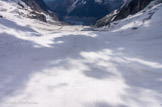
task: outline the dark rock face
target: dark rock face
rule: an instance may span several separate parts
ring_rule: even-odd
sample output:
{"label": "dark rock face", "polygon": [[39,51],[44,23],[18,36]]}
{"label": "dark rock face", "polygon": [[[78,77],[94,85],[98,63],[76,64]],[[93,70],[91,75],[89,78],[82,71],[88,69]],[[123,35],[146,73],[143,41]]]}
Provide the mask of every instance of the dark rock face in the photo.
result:
{"label": "dark rock face", "polygon": [[[49,9],[46,5],[43,0],[20,0],[22,1],[27,5],[33,10],[31,13],[28,17],[35,19],[37,19],[41,21],[47,22],[45,15],[43,15],[45,14],[50,15],[52,17],[53,17],[54,20],[58,20],[57,15],[56,17],[55,13],[52,13],[48,12]],[[44,13],[44,14],[40,14],[42,13],[40,12]],[[20,3],[19,5],[21,5]]]}
{"label": "dark rock face", "polygon": [[32,9],[32,10],[40,12],[43,11],[40,6],[39,6],[35,0],[20,0],[22,1]]}
{"label": "dark rock face", "polygon": [[31,15],[27,17],[34,19],[39,19],[40,21],[47,22],[46,17],[42,14],[37,13],[39,12],[34,12],[34,11],[30,13]]}
{"label": "dark rock face", "polygon": [[[85,19],[84,23],[85,22],[88,20],[90,21],[92,21],[88,19],[90,18],[95,19],[94,22],[97,19],[102,17],[109,13],[115,9],[119,8],[122,4],[123,4],[124,0],[53,0],[52,2],[52,0],[45,3],[54,11],[58,14],[60,19],[63,20],[67,19],[64,17],[73,17],[72,19],[71,18],[67,20],[74,20],[74,17],[79,17],[76,19],[82,21]],[[87,18],[87,20],[86,19],[84,18]]]}
{"label": "dark rock face", "polygon": [[118,12],[116,11],[114,11],[104,17],[96,21],[95,25],[93,26],[98,27],[100,27],[105,26],[111,23],[112,21],[113,23],[114,18],[117,16]]}
{"label": "dark rock face", "polygon": [[124,6],[118,14],[116,18],[113,20],[117,20],[122,19],[128,16],[129,15],[135,14],[136,13],[145,8],[152,0],[132,0],[129,4],[125,4],[128,6]]}
{"label": "dark rock face", "polygon": [[50,7],[49,9],[43,0],[35,0],[36,2],[41,8],[42,9],[46,11],[50,10]]}
{"label": "dark rock face", "polygon": [[125,18],[129,15],[132,15],[138,12],[143,9],[152,1],[154,0],[127,0],[123,6],[121,6],[121,8],[117,10],[116,10],[102,18],[97,21],[95,25],[96,27],[100,27],[110,24],[111,22]]}

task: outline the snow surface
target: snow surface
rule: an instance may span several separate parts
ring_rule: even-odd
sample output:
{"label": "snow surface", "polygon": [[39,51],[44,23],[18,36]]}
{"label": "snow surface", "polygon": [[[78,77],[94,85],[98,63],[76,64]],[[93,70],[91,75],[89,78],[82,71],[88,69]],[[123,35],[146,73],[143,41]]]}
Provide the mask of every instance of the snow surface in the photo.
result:
{"label": "snow surface", "polygon": [[[4,14],[0,11],[0,15],[5,15],[5,18],[0,18],[0,107],[162,107],[162,29],[162,4],[154,5],[154,1],[150,6],[137,14],[116,22],[109,27],[105,27],[100,29],[93,29],[99,31],[90,31],[88,27],[78,26],[57,26],[44,23],[39,21],[27,19],[23,17],[16,17],[12,13]],[[4,5],[2,0],[0,3]]]}

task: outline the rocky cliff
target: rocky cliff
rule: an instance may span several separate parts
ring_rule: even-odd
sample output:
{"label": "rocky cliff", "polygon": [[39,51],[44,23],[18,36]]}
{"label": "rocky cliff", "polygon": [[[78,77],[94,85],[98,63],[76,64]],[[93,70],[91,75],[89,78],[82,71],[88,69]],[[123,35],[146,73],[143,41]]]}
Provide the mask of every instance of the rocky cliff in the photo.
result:
{"label": "rocky cliff", "polygon": [[138,12],[143,9],[152,1],[154,0],[127,0],[121,7],[120,9],[116,10],[102,18],[98,20],[95,24],[96,27],[100,27],[110,24],[111,22],[125,18],[129,15],[132,15]]}
{"label": "rocky cliff", "polygon": [[32,9],[31,15],[28,17],[36,19],[46,22],[47,22],[46,18],[44,14],[46,14],[50,16],[55,20],[59,20],[58,19],[54,12],[50,12],[49,10],[50,10],[46,5],[43,0],[20,0],[22,1]]}

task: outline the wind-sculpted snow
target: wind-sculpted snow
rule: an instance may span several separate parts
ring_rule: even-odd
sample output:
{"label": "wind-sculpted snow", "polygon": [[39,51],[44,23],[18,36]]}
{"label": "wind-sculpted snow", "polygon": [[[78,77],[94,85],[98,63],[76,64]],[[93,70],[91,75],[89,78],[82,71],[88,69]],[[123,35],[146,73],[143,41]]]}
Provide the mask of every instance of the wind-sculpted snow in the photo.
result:
{"label": "wind-sculpted snow", "polygon": [[10,17],[0,18],[0,107],[78,107],[162,107],[162,52],[161,48],[162,44],[162,4],[157,4],[148,9],[126,19],[116,22],[111,26],[99,29],[93,29],[97,31],[90,31],[91,28],[80,26],[58,26],[40,22],[38,21],[27,21],[23,24],[24,18],[11,20]]}

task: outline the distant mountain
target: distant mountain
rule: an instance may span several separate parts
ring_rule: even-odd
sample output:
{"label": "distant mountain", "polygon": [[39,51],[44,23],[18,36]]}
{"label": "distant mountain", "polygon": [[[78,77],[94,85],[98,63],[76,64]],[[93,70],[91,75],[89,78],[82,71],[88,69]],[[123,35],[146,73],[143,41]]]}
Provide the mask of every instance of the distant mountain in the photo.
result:
{"label": "distant mountain", "polygon": [[97,27],[99,27],[107,25],[114,21],[119,20],[125,18],[129,15],[132,15],[138,12],[143,9],[152,1],[154,0],[128,0],[121,6],[122,7],[114,11],[102,18],[97,21],[95,25]]}
{"label": "distant mountain", "polygon": [[58,14],[61,19],[62,19],[66,16],[73,16],[83,18],[88,17],[92,17],[96,19],[100,18],[104,16],[109,13],[115,9],[119,8],[122,4],[123,4],[124,0],[55,0],[53,1],[46,1],[46,4],[54,11]]}

